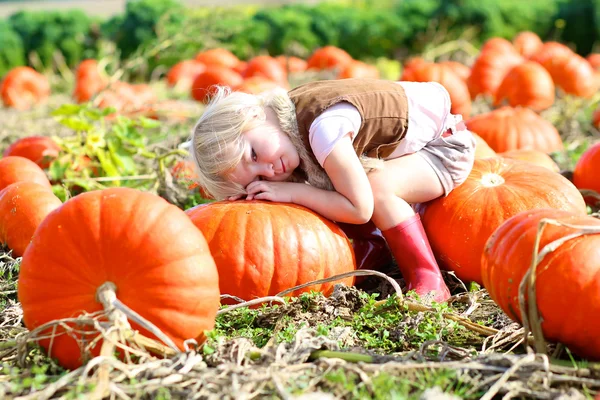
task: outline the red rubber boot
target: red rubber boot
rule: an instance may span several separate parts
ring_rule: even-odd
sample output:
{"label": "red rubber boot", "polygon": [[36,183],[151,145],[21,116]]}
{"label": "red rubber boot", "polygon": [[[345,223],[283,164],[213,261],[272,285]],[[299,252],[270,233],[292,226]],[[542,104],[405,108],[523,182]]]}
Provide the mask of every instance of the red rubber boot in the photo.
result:
{"label": "red rubber boot", "polygon": [[383,267],[392,263],[393,259],[385,240],[381,232],[372,222],[360,225],[341,223],[337,223],[352,241],[357,265],[357,269],[364,269],[379,270]]}
{"label": "red rubber boot", "polygon": [[430,291],[436,291],[431,298],[437,302],[443,302],[449,299],[451,295],[444,281],[432,251],[419,216],[417,214],[393,227],[382,232],[395,258],[409,291],[413,289],[421,296],[431,297]]}

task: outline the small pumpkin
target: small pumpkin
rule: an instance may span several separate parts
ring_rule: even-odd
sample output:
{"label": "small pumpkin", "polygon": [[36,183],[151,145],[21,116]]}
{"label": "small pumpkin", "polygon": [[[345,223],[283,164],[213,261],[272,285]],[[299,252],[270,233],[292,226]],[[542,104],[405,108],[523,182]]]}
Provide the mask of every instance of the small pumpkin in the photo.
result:
{"label": "small pumpkin", "polygon": [[49,137],[43,136],[29,136],[17,140],[13,143],[5,150],[3,155],[4,157],[13,156],[18,156],[26,158],[34,162],[43,169],[48,168],[51,162],[58,157],[60,150],[60,146],[53,140]]}
{"label": "small pumpkin", "polygon": [[526,58],[529,58],[539,51],[542,47],[543,43],[540,37],[536,33],[529,31],[522,31],[514,37],[512,41],[513,45],[517,52]]}
{"label": "small pumpkin", "polygon": [[444,86],[450,95],[451,105],[451,112],[454,114],[459,114],[466,118],[470,115],[471,109],[471,100],[468,88],[465,82],[450,68],[444,65],[433,63],[424,62],[412,66],[406,69],[399,80],[405,81],[428,82],[437,82]]}
{"label": "small pumpkin", "polygon": [[242,83],[238,86],[233,89],[236,91],[252,94],[257,94],[274,89],[278,87],[281,87],[278,83],[260,75],[256,75],[248,78],[245,78]]}
{"label": "small pumpkin", "polygon": [[596,128],[600,130],[600,105],[594,112],[592,118],[592,123]]}
{"label": "small pumpkin", "polygon": [[247,63],[246,67],[242,75],[244,78],[248,78],[258,76],[268,79],[284,87],[288,87],[287,72],[283,66],[273,57],[263,55],[251,58]]}
{"label": "small pumpkin", "polygon": [[487,40],[486,40],[482,47],[480,51],[483,52],[493,50],[491,51],[509,52],[511,53],[517,51],[513,45],[509,40],[499,37],[493,37]]}
{"label": "small pumpkin", "polygon": [[504,51],[496,49],[492,49],[481,52],[473,64],[467,83],[472,100],[481,95],[494,97],[503,79],[510,70],[517,65],[525,61],[523,57],[515,51]]}
{"label": "small pumpkin", "polygon": [[471,68],[457,61],[448,60],[446,61],[442,61],[437,64],[439,64],[449,68],[456,74],[464,81],[466,82],[471,73]]}
{"label": "small pumpkin", "polygon": [[199,52],[194,59],[208,66],[215,66],[228,68],[233,69],[237,67],[240,61],[232,52],[226,49],[222,48],[214,48]]}
{"label": "small pumpkin", "polygon": [[[599,172],[600,164],[600,142],[599,142],[587,148],[578,160],[573,171],[573,182],[577,188],[585,190],[592,190],[600,194],[600,176]],[[586,200],[589,204],[594,205],[599,202],[598,200],[587,196]]]}
{"label": "small pumpkin", "polygon": [[547,169],[525,162],[496,157],[497,158],[476,159],[472,171],[466,181],[452,191],[448,196],[439,198],[427,203],[421,208],[422,220],[433,250],[442,267],[454,271],[460,279],[482,283],[480,263],[485,243],[494,230],[510,217],[522,211],[543,208],[556,208],[586,215],[585,202],[576,187],[563,176]]}
{"label": "small pumpkin", "polygon": [[557,163],[547,154],[537,150],[525,149],[519,149],[517,150],[513,150],[501,153],[498,153],[498,156],[518,160],[529,162],[534,164],[540,166],[544,167],[554,172],[559,172],[560,169]]}
{"label": "small pumpkin", "polygon": [[[536,269],[535,278],[536,304],[540,315],[542,331],[546,339],[564,344],[577,354],[591,360],[600,360],[600,325],[594,316],[600,315],[600,305],[597,300],[600,289],[599,271],[600,247],[600,234],[591,234],[573,238],[563,243],[541,260]],[[505,221],[491,236],[487,242],[482,258],[482,278],[491,298],[499,305],[506,314],[516,321],[522,323],[522,316],[519,304],[519,286],[532,263],[539,223],[542,219],[546,218],[569,224],[600,228],[600,220],[589,216],[553,209],[539,209],[522,212]],[[561,226],[546,225],[541,235],[539,251],[554,241],[575,233],[578,229]]]}
{"label": "small pumpkin", "polygon": [[[92,313],[104,309],[96,298],[98,288],[111,281],[116,287],[116,295],[120,301],[160,329],[182,350],[185,339],[196,338],[201,341],[204,331],[214,327],[216,313],[220,303],[216,268],[203,235],[191,222],[182,210],[155,195],[128,188],[111,188],[81,194],[70,199],[48,215],[38,227],[23,257],[18,284],[18,297],[23,309],[23,321],[30,331],[52,320],[75,317],[83,312]],[[82,354],[76,340],[59,327],[53,340],[40,339],[40,343],[64,368],[73,369],[79,367],[90,354]],[[132,328],[151,338],[156,336],[131,321]],[[90,349],[91,355],[98,355],[101,341]],[[85,335],[88,344],[98,335],[95,331]],[[74,334],[80,339],[83,327]]]}
{"label": "small pumpkin", "polygon": [[307,61],[299,57],[291,56],[280,55],[275,58],[285,70],[289,73],[295,73],[304,72],[307,68]]}
{"label": "small pumpkin", "polygon": [[75,75],[75,87],[73,93],[73,97],[77,103],[81,103],[89,101],[93,96],[97,94],[105,88],[109,82],[107,76],[101,71],[97,60],[93,59],[85,59],[78,66]]}
{"label": "small pumpkin", "polygon": [[589,98],[598,92],[599,86],[596,73],[588,61],[576,53],[570,53],[548,59],[543,62],[542,66],[547,69],[556,85],[561,88],[564,92],[578,97]]}
{"label": "small pumpkin", "polygon": [[328,69],[341,69],[354,60],[345,50],[332,45],[328,45],[315,50],[307,60],[307,69],[325,70]]}
{"label": "small pumpkin", "polygon": [[0,242],[10,248],[14,257],[18,257],[22,256],[30,242],[35,230],[47,215],[62,204],[60,200],[46,187],[33,182],[19,182],[9,185],[0,192]]}
{"label": "small pumpkin", "polygon": [[373,65],[368,64],[362,61],[354,60],[341,69],[338,75],[338,79],[359,78],[364,78],[379,79],[380,77],[379,70]]}
{"label": "small pumpkin", "polygon": [[206,69],[206,65],[198,60],[184,60],[177,63],[170,68],[166,76],[167,84],[171,87],[175,87],[189,90],[195,78]]}
{"label": "small pumpkin", "polygon": [[206,70],[198,75],[193,82],[191,88],[191,97],[200,102],[207,102],[210,96],[214,93],[213,86],[217,85],[230,87],[232,89],[241,85],[244,79],[241,74],[229,68],[220,66],[214,66],[208,65]]}
{"label": "small pumpkin", "polygon": [[[338,274],[355,270],[355,259],[350,241],[337,225],[306,208],[295,204],[240,200],[216,202],[191,208],[186,212],[195,225],[202,231],[209,245],[219,272],[221,293],[237,296],[245,300],[276,294],[297,285]],[[336,283],[354,284],[353,277],[335,282],[315,285],[296,291],[289,296],[295,296],[310,290],[320,291],[328,295]]]}
{"label": "small pumpkin", "polygon": [[44,171],[34,162],[26,158],[18,156],[11,156],[0,159],[0,191],[12,183],[27,181],[37,183],[47,188],[51,188],[51,185]]}
{"label": "small pumpkin", "polygon": [[47,78],[32,68],[27,66],[22,66],[11,69],[4,77],[0,86],[0,96],[5,106],[14,108],[20,110],[26,110],[45,101],[50,95],[51,89]]}
{"label": "small pumpkin", "polygon": [[549,122],[533,111],[527,108],[505,106],[492,111],[476,115],[465,122],[468,129],[482,137],[495,152],[503,152],[518,149],[532,149],[548,153],[562,150],[564,146],[558,130]]}
{"label": "small pumpkin", "polygon": [[545,68],[539,64],[531,61],[527,61],[512,68],[503,79],[499,87],[496,91],[494,105],[499,106],[504,100],[508,100],[509,105],[514,107],[519,106],[528,107],[535,111],[541,111],[550,107],[555,102],[555,88],[553,80],[551,76]]}

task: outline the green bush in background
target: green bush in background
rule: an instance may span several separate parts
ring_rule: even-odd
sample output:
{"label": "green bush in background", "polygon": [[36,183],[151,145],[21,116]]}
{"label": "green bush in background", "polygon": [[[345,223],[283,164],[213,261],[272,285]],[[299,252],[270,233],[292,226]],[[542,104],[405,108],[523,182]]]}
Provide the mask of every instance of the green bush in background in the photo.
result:
{"label": "green bush in background", "polygon": [[2,76],[11,69],[25,64],[25,59],[23,43],[18,33],[14,31],[7,21],[0,20],[0,77]]}
{"label": "green bush in background", "polygon": [[48,67],[52,64],[53,56],[56,51],[60,51],[69,67],[75,67],[82,59],[95,56],[95,45],[93,36],[90,32],[92,19],[80,10],[70,10],[61,12],[33,11],[21,11],[9,16],[8,22],[13,30],[19,35],[22,41],[24,53],[26,57],[32,52],[36,53],[44,67]]}
{"label": "green bush in background", "polygon": [[[98,22],[78,11],[54,12],[19,12],[0,24],[0,71],[27,61],[29,54],[36,53],[45,68],[51,65],[53,54],[60,50],[71,68],[82,59],[98,55],[98,43],[104,41],[113,43],[121,60],[145,57],[146,69],[140,73],[147,73],[158,67],[165,69],[183,59],[191,58],[201,50],[218,46],[229,49],[241,59],[247,59],[258,54],[309,56],[316,48],[327,45],[340,46],[357,59],[402,58],[470,33],[469,41],[476,46],[495,36],[511,39],[520,31],[529,30],[538,34],[544,40],[556,40],[566,43],[585,56],[597,46],[600,35],[600,0],[381,0],[376,2],[365,0],[348,0],[326,1],[315,5],[297,4],[281,6],[250,7],[246,6],[185,9],[178,0],[129,0],[124,14]],[[154,54],[148,50],[159,48]]]}

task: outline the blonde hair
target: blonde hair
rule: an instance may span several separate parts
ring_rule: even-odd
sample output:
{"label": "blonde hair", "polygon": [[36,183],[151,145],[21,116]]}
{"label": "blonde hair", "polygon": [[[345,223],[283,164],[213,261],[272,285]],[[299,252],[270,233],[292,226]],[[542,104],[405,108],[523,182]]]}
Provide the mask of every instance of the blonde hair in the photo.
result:
{"label": "blonde hair", "polygon": [[193,129],[191,144],[191,156],[196,167],[199,183],[210,195],[219,200],[247,192],[242,186],[226,179],[224,175],[238,165],[242,158],[245,146],[242,136],[243,132],[254,127],[265,119],[263,102],[261,97],[241,92],[231,92],[229,87],[217,86],[213,95]]}
{"label": "blonde hair", "polygon": [[[295,107],[284,88],[278,88],[256,95],[239,92],[233,92],[227,87],[218,86],[193,130],[191,143],[192,147],[191,156],[196,167],[199,183],[216,200],[247,193],[244,187],[227,179],[225,175],[240,163],[246,145],[242,139],[243,132],[254,127],[266,119],[264,107],[270,107],[275,113],[283,132],[289,137],[301,160],[300,171],[295,171],[289,180],[291,181],[308,183],[316,187],[327,190],[334,190],[332,183],[326,173],[320,166],[306,147],[298,130]],[[366,173],[383,167],[383,160],[363,156],[359,156]]]}

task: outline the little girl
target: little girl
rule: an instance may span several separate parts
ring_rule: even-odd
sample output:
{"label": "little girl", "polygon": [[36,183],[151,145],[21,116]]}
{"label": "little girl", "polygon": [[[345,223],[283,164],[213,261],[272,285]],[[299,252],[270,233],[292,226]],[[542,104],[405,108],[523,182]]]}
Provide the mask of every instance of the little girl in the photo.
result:
{"label": "little girl", "polygon": [[397,262],[408,288],[439,303],[451,297],[432,252],[419,217],[410,205],[428,201],[447,194],[466,179],[473,165],[475,141],[459,115],[450,114],[450,100],[448,92],[439,83],[399,82],[371,79],[345,79],[310,82],[287,92],[282,89],[254,95],[218,88],[193,130],[192,147],[200,185],[217,200],[243,198],[295,203],[309,208],[327,218],[340,223],[362,225],[372,222],[380,230]]}

